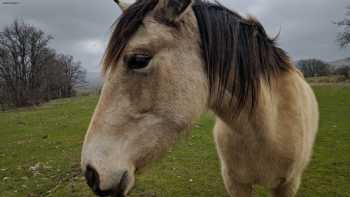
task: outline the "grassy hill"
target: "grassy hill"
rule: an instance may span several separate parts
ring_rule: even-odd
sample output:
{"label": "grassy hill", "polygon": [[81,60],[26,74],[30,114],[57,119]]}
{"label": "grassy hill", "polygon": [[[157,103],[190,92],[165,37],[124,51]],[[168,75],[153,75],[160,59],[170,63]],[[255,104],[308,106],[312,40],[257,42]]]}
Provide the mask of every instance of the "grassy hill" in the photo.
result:
{"label": "grassy hill", "polygon": [[[9,197],[27,197],[45,196],[66,197],[93,196],[81,175],[79,166],[81,146],[86,129],[97,100],[96,96],[75,98],[54,101],[39,107],[22,109],[14,111],[0,113],[0,196]],[[190,196],[227,197],[220,174],[219,165],[214,146],[211,132],[214,122],[211,114],[205,114],[191,134],[177,144],[166,157],[153,165],[137,178],[137,186],[131,196],[163,196],[168,197]],[[317,197],[321,196],[338,197],[349,197],[350,169],[350,87],[344,86],[316,86],[315,91],[319,100],[321,116],[320,128],[312,162],[304,176],[302,186],[298,196]],[[264,191],[258,188],[260,196],[267,196]]]}

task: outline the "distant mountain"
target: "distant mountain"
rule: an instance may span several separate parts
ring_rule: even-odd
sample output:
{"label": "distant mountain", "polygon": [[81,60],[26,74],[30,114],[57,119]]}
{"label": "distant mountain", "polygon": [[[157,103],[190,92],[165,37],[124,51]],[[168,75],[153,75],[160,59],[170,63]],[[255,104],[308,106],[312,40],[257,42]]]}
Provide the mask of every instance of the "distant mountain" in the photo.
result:
{"label": "distant mountain", "polygon": [[101,87],[103,83],[103,81],[102,74],[99,72],[87,72],[86,76],[86,80],[88,84],[88,87],[92,88]]}
{"label": "distant mountain", "polygon": [[347,58],[338,60],[331,62],[329,62],[329,64],[336,67],[337,68],[343,67],[346,66],[350,66],[350,57]]}

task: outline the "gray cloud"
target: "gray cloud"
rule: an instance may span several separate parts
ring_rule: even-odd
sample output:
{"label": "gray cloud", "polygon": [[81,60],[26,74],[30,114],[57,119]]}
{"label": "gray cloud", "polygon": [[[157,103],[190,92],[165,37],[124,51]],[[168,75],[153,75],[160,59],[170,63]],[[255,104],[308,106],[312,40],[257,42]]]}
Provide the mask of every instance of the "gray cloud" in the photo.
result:
{"label": "gray cloud", "polygon": [[[0,29],[9,24],[15,19],[20,19],[39,27],[56,38],[50,44],[59,52],[66,53],[74,55],[76,59],[82,61],[83,65],[90,71],[98,71],[101,58],[111,29],[110,28],[115,19],[119,16],[120,12],[112,0],[103,1],[89,0],[18,0],[21,4],[17,5],[5,5],[1,3],[6,0],[0,0]],[[234,1],[230,0],[220,0],[224,5],[244,15],[249,14],[257,17],[264,25],[270,35],[276,35],[280,30],[279,44],[295,59],[314,57],[326,60],[333,60],[350,56],[350,49],[341,49],[336,45],[335,40],[337,34],[340,30],[331,22],[340,20],[344,17],[345,11],[345,6],[350,4],[347,0],[338,0],[334,1],[324,0],[241,0]]]}

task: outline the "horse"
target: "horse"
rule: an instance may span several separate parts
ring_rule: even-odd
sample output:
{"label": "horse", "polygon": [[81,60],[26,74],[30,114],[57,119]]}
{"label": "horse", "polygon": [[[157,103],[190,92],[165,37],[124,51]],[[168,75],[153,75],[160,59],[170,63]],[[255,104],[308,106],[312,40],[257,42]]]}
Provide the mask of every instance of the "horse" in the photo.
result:
{"label": "horse", "polygon": [[82,149],[81,167],[87,183],[97,196],[127,196],[135,185],[135,174],[152,162],[162,157],[183,133],[188,132],[201,115],[210,109],[215,115],[216,120],[213,131],[215,143],[221,166],[221,172],[226,190],[231,197],[251,197],[254,193],[254,186],[259,185],[268,188],[273,197],[294,197],[298,191],[303,173],[309,163],[318,127],[319,116],[317,100],[311,88],[285,51],[279,47],[275,38],[269,37],[261,23],[255,18],[251,16],[244,17],[218,3],[214,3],[203,0],[138,0],[132,4],[116,1],[122,10],[122,14],[116,22],[101,64],[105,80],[100,97],[86,134]]}

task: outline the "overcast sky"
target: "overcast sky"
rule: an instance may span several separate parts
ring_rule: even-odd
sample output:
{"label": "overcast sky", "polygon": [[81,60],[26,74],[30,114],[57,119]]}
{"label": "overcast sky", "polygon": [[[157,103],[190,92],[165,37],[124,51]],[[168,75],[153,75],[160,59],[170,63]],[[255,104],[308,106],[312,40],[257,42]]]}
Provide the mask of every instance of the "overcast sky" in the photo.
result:
{"label": "overcast sky", "polygon": [[[70,54],[83,63],[84,67],[91,72],[98,72],[100,68],[99,64],[111,29],[110,28],[115,19],[122,13],[112,0],[0,0],[0,29],[11,23],[16,19],[21,19],[40,28],[54,37],[54,40],[49,44],[60,53]],[[280,46],[286,50],[294,60],[305,58],[318,58],[329,61],[347,57],[350,57],[350,49],[341,49],[337,46],[335,41],[337,33],[341,30],[331,22],[343,19],[346,11],[345,7],[350,4],[350,0],[219,0],[226,6],[244,15],[250,14],[258,18],[272,37],[280,31],[280,35],[279,40]],[[3,2],[10,2],[12,1],[21,2],[17,5],[9,5]]]}

